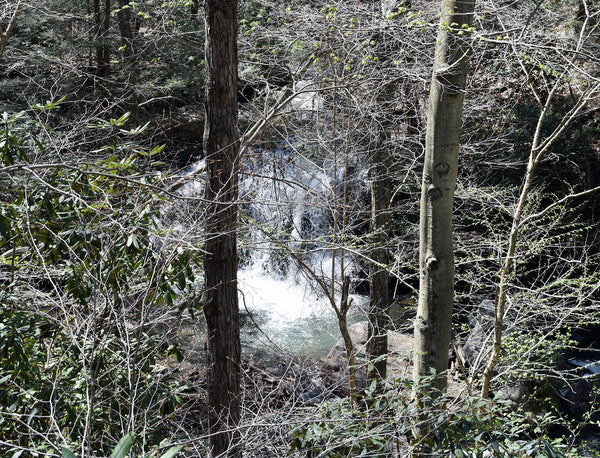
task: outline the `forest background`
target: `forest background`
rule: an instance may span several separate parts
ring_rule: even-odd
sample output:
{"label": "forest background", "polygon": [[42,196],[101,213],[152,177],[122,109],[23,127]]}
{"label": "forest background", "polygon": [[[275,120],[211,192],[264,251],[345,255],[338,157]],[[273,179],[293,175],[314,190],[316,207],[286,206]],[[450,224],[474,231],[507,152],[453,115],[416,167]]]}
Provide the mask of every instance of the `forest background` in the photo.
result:
{"label": "forest background", "polygon": [[[0,261],[0,449],[5,456],[170,456],[205,456],[210,445],[206,379],[202,358],[188,344],[202,323],[205,198],[189,189],[202,186],[205,78],[203,5],[196,1],[25,0],[2,3],[0,55],[1,166]],[[486,451],[501,456],[581,456],[597,454],[598,422],[599,238],[597,191],[600,186],[600,127],[598,118],[600,6],[592,0],[480,0],[471,25],[460,31],[469,44],[469,76],[465,91],[453,225],[455,264],[451,390],[429,398],[427,383],[417,389],[407,376],[345,388],[346,381],[324,386],[317,401],[307,402],[290,377],[314,379],[319,362],[285,353],[265,364],[289,368],[280,374],[263,365],[257,380],[257,355],[242,355],[242,403],[231,456],[404,456],[414,451],[449,456],[478,456]],[[371,279],[383,272],[390,302],[376,309],[384,325],[411,334],[419,283],[419,214],[428,100],[441,5],[430,1],[353,1],[331,2],[299,1],[240,1],[238,8],[240,175],[239,253],[242,266],[256,249],[267,253],[265,268],[284,277],[294,268],[325,294],[344,322],[345,292],[373,293]],[[323,231],[312,230],[314,213],[296,219],[288,213],[302,194],[318,212]],[[327,273],[310,263],[315,253],[330,254]],[[384,357],[354,363],[371,373]],[[389,318],[389,307],[402,303],[400,314]]]}

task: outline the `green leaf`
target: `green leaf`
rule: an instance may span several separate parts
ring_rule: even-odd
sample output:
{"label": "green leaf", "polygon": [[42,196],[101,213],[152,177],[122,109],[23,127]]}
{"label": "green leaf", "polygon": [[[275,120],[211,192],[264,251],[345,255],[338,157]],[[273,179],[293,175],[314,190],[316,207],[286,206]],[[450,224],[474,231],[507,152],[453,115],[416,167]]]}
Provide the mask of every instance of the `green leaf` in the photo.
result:
{"label": "green leaf", "polygon": [[62,454],[63,458],[77,458],[77,456],[69,450],[63,447],[62,450]]}
{"label": "green leaf", "polygon": [[499,442],[497,440],[493,440],[495,441],[492,441],[491,446],[495,453],[500,453],[500,449]]}
{"label": "green leaf", "polygon": [[129,247],[133,244],[135,245],[133,246],[137,246],[136,235],[132,233],[132,234],[129,235],[126,242],[126,246]]}
{"label": "green leaf", "polygon": [[120,119],[115,120],[111,118],[110,121],[111,124],[115,126],[119,127],[123,126],[130,116],[131,113],[129,111],[119,118]]}
{"label": "green leaf", "polygon": [[121,439],[115,448],[109,458],[125,458],[132,446],[134,441],[132,433],[129,433]]}
{"label": "green leaf", "polygon": [[166,451],[164,454],[159,457],[161,458],[174,458],[179,452],[184,447],[182,446],[175,446]]}
{"label": "green leaf", "polygon": [[374,378],[371,383],[367,391],[371,396],[375,391],[377,387],[377,382]]}
{"label": "green leaf", "polygon": [[150,156],[156,155],[157,154],[164,150],[166,146],[166,144],[161,144],[163,145],[158,145],[153,148],[148,154]]}

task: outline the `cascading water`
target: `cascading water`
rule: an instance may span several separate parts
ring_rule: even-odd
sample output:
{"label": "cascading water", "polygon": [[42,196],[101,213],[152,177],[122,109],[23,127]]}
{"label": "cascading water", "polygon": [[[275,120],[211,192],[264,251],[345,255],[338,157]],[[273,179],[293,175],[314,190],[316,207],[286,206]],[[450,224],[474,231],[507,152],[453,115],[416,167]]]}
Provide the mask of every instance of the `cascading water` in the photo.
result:
{"label": "cascading water", "polygon": [[[345,275],[351,275],[358,267],[351,257],[331,248],[332,229],[334,221],[333,174],[302,156],[290,146],[265,150],[256,148],[245,152],[240,183],[240,267],[238,278],[242,319],[242,341],[244,346],[257,349],[275,345],[296,353],[323,357],[339,337],[336,318],[331,303],[331,296],[339,304],[339,284],[343,267]],[[352,295],[353,303],[350,321],[360,319],[364,297]],[[181,193],[201,195],[202,188],[197,181],[182,188]],[[332,291],[332,274],[335,285]]]}

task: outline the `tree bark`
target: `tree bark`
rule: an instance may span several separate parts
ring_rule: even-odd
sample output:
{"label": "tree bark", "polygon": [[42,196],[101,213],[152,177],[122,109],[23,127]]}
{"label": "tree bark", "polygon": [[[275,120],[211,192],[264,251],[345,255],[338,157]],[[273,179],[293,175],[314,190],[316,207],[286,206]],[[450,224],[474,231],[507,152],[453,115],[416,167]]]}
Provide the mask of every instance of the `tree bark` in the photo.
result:
{"label": "tree bark", "polygon": [[190,12],[193,19],[197,18],[199,10],[199,8],[200,0],[192,0],[192,1],[190,5]]}
{"label": "tree bark", "polygon": [[127,83],[124,98],[126,110],[131,114],[129,121],[135,125],[139,122],[138,81],[139,77],[138,64],[139,53],[138,46],[138,34],[141,23],[139,16],[132,14],[133,1],[125,0],[118,0],[117,22],[119,27],[123,56],[123,61],[127,77]]}
{"label": "tree bark", "polygon": [[333,295],[331,297],[332,304],[338,320],[338,326],[342,335],[348,361],[349,384],[350,400],[351,404],[354,404],[356,392],[356,360],[354,350],[354,346],[349,331],[347,323],[347,315],[352,302],[349,296],[350,277],[346,276],[343,279],[341,294],[341,299],[339,308],[335,306],[335,299]]}
{"label": "tree bark", "polygon": [[[375,381],[379,383],[379,388],[383,389],[383,382],[387,376],[387,366],[389,314],[389,274],[388,270],[389,256],[388,246],[391,217],[390,213],[392,189],[390,174],[391,165],[393,160],[391,148],[391,133],[394,127],[391,114],[393,111],[395,82],[388,81],[381,88],[377,97],[378,112],[375,120],[376,140],[371,159],[370,177],[371,187],[371,213],[370,222],[371,244],[369,275],[369,283],[370,299],[368,311],[368,325],[367,355],[370,363],[367,369],[367,378],[369,382]],[[381,0],[374,3],[381,9],[383,19],[397,8],[396,1]],[[375,41],[386,46],[382,28],[387,26],[387,21],[382,21],[374,37]],[[390,51],[382,54],[382,61],[387,61],[392,52]],[[396,44],[388,44],[390,49],[395,49]]]}
{"label": "tree bark", "polygon": [[237,0],[206,0],[205,5],[206,35],[205,50],[206,72],[206,116],[204,136],[204,148],[207,170],[206,200],[207,204],[204,272],[205,276],[205,298],[203,306],[208,328],[208,355],[209,361],[208,390],[210,413],[210,446],[212,456],[241,457],[239,446],[240,435],[236,430],[240,417],[240,350],[237,280],[238,263],[236,229],[237,225],[238,173],[239,135],[237,125],[238,114],[237,107]]}
{"label": "tree bark", "polygon": [[467,59],[469,52],[468,29],[472,22],[475,0],[443,0],[441,22],[436,44],[435,59],[429,101],[426,137],[426,149],[422,183],[420,219],[420,285],[418,309],[414,329],[415,341],[413,379],[418,386],[423,377],[436,373],[433,382],[434,396],[444,391],[446,387],[454,290],[454,264],[452,234],[452,211],[458,164],[459,141],[464,92],[468,68]]}
{"label": "tree bark", "polygon": [[104,0],[104,8],[102,9],[100,0],[94,0],[94,19],[95,23],[94,32],[94,40],[96,44],[96,75],[100,77],[106,77],[110,72],[110,48],[107,42],[107,37],[110,24],[111,0]]}
{"label": "tree bark", "polygon": [[389,238],[391,191],[390,187],[389,166],[390,159],[386,140],[388,136],[387,123],[382,123],[387,130],[379,134],[384,138],[377,145],[372,157],[371,176],[371,235],[372,239],[371,260],[369,276],[370,298],[368,313],[368,319],[369,325],[367,351],[369,360],[374,362],[369,367],[367,377],[369,381],[375,380],[381,382],[387,377],[387,359],[388,345],[387,332],[389,324],[389,276],[387,268],[389,261],[389,256],[387,245]]}
{"label": "tree bark", "polygon": [[117,19],[121,40],[121,44],[123,48],[123,52],[126,62],[132,62],[136,53],[135,44],[136,46],[135,40],[137,33],[137,28],[134,23],[133,17],[131,13],[131,6],[129,0],[118,0],[118,6]]}

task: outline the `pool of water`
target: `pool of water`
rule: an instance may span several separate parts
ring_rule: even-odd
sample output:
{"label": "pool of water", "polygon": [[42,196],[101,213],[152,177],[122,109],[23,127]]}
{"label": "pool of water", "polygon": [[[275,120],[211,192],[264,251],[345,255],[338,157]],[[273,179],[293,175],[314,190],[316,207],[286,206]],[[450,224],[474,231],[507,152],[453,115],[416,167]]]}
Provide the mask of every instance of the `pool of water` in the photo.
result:
{"label": "pool of water", "polygon": [[[319,358],[325,357],[340,336],[336,315],[328,298],[323,291],[316,290],[307,280],[294,278],[282,278],[265,274],[254,269],[241,270],[238,278],[240,293],[240,308],[242,316],[241,339],[245,349],[257,350],[272,346],[294,353]],[[353,304],[349,313],[348,325],[364,319],[364,307],[367,299],[362,296],[352,295]]]}

